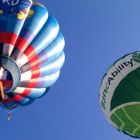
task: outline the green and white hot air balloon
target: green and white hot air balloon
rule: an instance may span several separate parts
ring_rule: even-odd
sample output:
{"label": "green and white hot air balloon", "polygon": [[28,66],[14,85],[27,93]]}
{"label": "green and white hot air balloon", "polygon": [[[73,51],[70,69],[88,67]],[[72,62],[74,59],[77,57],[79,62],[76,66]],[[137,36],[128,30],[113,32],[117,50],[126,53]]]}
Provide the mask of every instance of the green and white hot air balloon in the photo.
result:
{"label": "green and white hot air balloon", "polygon": [[116,61],[108,70],[106,74],[105,74],[101,83],[100,92],[100,96],[99,98],[101,107],[105,115],[109,121],[110,122],[119,130],[131,136],[140,138],[140,52],[136,52],[129,54]]}

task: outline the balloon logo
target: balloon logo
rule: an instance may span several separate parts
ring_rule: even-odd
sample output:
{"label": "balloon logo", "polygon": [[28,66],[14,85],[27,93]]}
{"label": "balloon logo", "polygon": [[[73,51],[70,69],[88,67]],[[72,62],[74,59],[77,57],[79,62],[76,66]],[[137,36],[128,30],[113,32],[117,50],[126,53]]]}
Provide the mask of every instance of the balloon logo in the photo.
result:
{"label": "balloon logo", "polygon": [[20,21],[21,20],[25,19],[28,12],[28,9],[25,8],[25,9],[20,10],[18,14],[17,13],[17,17]]}
{"label": "balloon logo", "polygon": [[12,6],[11,10],[14,12],[17,17],[17,19],[21,20],[25,19],[28,14],[31,4],[32,4],[31,1],[25,0],[27,1],[23,0],[22,0],[20,5],[19,6],[15,5],[17,6]]}
{"label": "balloon logo", "polygon": [[14,4],[10,5],[1,1],[0,2],[0,63],[0,105],[4,108],[10,110],[18,106],[23,106],[28,105],[33,102],[37,99],[45,95],[53,84],[56,82],[59,77],[61,70],[65,60],[65,55],[63,50],[65,45],[65,41],[60,29],[58,22],[54,17],[49,15],[47,9],[42,4],[35,2],[30,1],[32,0],[20,0],[16,1],[11,1],[19,4]]}

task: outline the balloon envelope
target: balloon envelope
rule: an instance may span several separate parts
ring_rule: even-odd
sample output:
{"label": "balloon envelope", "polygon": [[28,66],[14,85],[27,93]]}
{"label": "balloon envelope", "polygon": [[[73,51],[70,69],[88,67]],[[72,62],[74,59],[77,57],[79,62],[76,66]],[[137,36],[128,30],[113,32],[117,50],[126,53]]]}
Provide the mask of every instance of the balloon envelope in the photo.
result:
{"label": "balloon envelope", "polygon": [[136,137],[140,137],[140,52],[136,52],[131,54],[126,55],[118,60],[109,68],[107,72],[104,76],[101,84],[100,91],[100,104],[103,111],[104,112],[106,117],[112,125],[113,125],[119,130],[131,136]]}
{"label": "balloon envelope", "polygon": [[32,0],[12,0],[10,1],[0,1],[0,79],[2,83],[5,96],[1,101],[1,106],[7,109],[13,109],[19,105],[23,106],[32,103],[35,99],[40,97],[44,95],[48,90],[56,81],[60,75],[60,71],[62,67],[65,60],[65,56],[63,51],[65,43],[64,38],[62,34],[59,29],[59,25],[56,19],[48,14],[47,8],[41,4],[36,2],[32,2]]}

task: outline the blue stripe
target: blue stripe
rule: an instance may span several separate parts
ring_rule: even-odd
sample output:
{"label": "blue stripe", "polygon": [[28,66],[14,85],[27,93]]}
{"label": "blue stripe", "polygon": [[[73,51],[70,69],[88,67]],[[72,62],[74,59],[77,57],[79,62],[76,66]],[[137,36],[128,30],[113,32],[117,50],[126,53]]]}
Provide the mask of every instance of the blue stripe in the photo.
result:
{"label": "blue stripe", "polygon": [[[39,33],[36,37],[31,44],[31,47],[32,45],[35,49],[37,55],[39,53],[44,49],[55,39],[57,35],[59,30],[59,26],[57,20],[53,17],[49,16],[49,17],[46,23],[43,27]],[[53,31],[53,35],[52,33]]]}

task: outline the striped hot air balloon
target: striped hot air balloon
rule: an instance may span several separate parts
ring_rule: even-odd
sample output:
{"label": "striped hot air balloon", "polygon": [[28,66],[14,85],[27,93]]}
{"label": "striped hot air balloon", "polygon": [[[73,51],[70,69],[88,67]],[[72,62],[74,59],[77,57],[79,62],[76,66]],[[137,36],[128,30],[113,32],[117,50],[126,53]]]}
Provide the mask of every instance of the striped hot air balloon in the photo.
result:
{"label": "striped hot air balloon", "polygon": [[[35,99],[40,97],[44,95],[48,91],[49,87],[53,85],[59,77],[60,73],[60,69],[62,68],[65,58],[63,50],[65,42],[62,34],[59,29],[58,21],[53,17],[49,15],[47,9],[41,4],[36,2],[32,2],[32,0],[13,0],[9,1],[1,0],[0,3],[0,80],[1,86],[1,101],[0,99],[1,106],[9,110],[14,108],[19,105],[23,106],[32,103]],[[2,96],[2,91],[4,92]]]}

